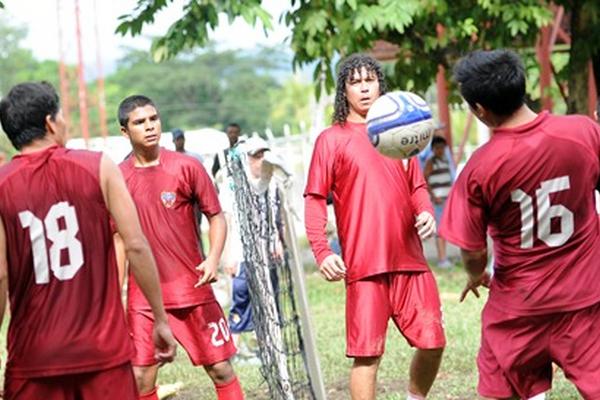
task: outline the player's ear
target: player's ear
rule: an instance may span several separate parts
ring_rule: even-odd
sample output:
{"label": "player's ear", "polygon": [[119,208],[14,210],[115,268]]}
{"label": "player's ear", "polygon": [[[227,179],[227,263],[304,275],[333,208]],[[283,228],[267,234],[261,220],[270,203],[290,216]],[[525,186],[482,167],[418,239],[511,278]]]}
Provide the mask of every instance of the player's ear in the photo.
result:
{"label": "player's ear", "polygon": [[57,132],[56,123],[55,119],[49,114],[45,116],[45,128],[47,133],[55,134]]}
{"label": "player's ear", "polygon": [[128,139],[129,139],[129,135],[127,129],[125,127],[121,126],[120,129],[121,134]]}
{"label": "player's ear", "polygon": [[485,109],[481,104],[477,103],[475,103],[475,107],[473,107],[473,110],[475,114],[480,120],[485,118],[486,114],[486,110]]}

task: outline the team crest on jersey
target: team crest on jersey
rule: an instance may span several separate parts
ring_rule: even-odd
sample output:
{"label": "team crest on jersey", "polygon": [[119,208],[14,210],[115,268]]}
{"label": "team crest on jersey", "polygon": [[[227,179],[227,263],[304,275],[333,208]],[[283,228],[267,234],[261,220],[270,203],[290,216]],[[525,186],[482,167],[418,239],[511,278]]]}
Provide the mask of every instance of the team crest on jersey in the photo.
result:
{"label": "team crest on jersey", "polygon": [[174,205],[176,198],[176,194],[173,192],[162,192],[161,195],[161,200],[163,204],[166,208],[170,208]]}

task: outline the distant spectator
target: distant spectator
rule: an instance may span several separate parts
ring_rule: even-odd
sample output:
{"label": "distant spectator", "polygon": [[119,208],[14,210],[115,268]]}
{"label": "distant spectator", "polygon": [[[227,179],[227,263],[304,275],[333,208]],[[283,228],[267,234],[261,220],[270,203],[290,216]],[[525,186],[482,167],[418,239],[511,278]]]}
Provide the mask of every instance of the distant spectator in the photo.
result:
{"label": "distant spectator", "polygon": [[[427,146],[427,147],[417,155],[421,169],[424,169],[426,161],[431,157],[433,153],[431,146]],[[446,146],[445,153],[447,160],[448,158],[450,169],[451,175],[454,181],[456,175],[456,166],[452,157],[450,146]],[[441,123],[437,125],[434,131],[433,136],[437,136],[446,137],[446,124]]]}
{"label": "distant spectator", "polygon": [[[434,136],[431,143],[432,156],[426,162],[424,169],[424,176],[427,182],[429,191],[434,208],[436,223],[439,226],[444,208],[452,185],[453,179],[450,167],[450,162],[446,154],[447,142],[442,136]],[[447,257],[446,250],[446,241],[437,234],[436,241],[438,260],[438,267],[443,268],[450,268],[451,264]]]}
{"label": "distant spectator", "polygon": [[172,136],[176,151],[198,159],[203,164],[203,158],[200,154],[193,152],[185,150],[185,138],[184,131],[181,129],[177,128],[172,130]]}
{"label": "distant spectator", "polygon": [[[236,123],[231,123],[227,126],[226,133],[229,139],[230,147],[231,148],[236,145],[239,139],[241,132],[240,126]],[[228,153],[230,149],[226,149],[223,153],[217,154],[214,159],[213,165],[211,170],[213,177],[217,177],[216,176],[222,165],[219,157],[224,156],[223,160],[225,160]]]}

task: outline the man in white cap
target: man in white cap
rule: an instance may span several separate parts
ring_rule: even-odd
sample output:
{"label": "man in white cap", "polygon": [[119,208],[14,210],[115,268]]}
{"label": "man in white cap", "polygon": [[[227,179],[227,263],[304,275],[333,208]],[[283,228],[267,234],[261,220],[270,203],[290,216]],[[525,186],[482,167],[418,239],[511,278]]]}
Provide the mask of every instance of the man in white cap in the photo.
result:
{"label": "man in white cap", "polygon": [[[272,154],[269,144],[262,138],[254,136],[239,144],[240,153],[247,155],[247,177],[252,189],[251,195],[257,197],[257,203],[262,211],[259,214],[260,221],[253,222],[262,225],[265,221],[273,228],[268,231],[272,233],[263,244],[266,251],[281,256],[282,248],[279,229],[281,224],[276,221],[278,213],[277,188],[272,178],[275,167],[281,168],[285,175],[289,175],[280,158]],[[233,225],[229,230],[230,234],[226,248],[225,269],[233,278],[232,287],[232,304],[229,315],[229,323],[234,341],[240,350],[238,354],[243,357],[244,355],[253,356],[244,351],[245,347],[240,341],[240,335],[244,332],[250,332],[254,330],[254,323],[250,299],[251,295],[247,280],[247,261],[250,257],[242,252],[242,243],[243,239],[240,235],[238,215],[232,210],[232,214],[228,221]],[[276,281],[272,284],[277,285]]]}

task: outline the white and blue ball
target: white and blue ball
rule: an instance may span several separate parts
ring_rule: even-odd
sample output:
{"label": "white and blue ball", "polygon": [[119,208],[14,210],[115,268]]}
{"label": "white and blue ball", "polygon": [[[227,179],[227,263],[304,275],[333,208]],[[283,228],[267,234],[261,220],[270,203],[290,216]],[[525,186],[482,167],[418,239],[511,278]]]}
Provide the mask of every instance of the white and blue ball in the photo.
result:
{"label": "white and blue ball", "polygon": [[380,153],[391,158],[406,159],[416,155],[428,145],[435,129],[435,124],[433,120],[430,108],[424,99],[415,94],[404,91],[394,91],[381,96],[371,106],[367,115],[367,129],[370,140]]}

